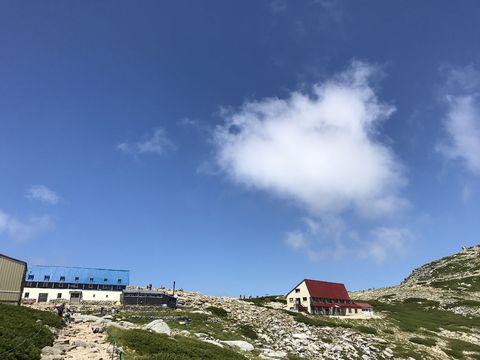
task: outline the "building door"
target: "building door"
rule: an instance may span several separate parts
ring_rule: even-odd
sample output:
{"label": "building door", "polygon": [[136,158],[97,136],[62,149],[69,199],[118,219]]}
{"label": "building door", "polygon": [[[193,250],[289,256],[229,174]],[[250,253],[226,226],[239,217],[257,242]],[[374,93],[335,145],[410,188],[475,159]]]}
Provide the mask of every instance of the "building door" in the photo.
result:
{"label": "building door", "polygon": [[79,291],[73,291],[71,292],[70,293],[70,303],[80,303],[81,297],[81,292]]}
{"label": "building door", "polygon": [[39,293],[38,298],[38,303],[45,302],[47,302],[48,298],[48,293]]}

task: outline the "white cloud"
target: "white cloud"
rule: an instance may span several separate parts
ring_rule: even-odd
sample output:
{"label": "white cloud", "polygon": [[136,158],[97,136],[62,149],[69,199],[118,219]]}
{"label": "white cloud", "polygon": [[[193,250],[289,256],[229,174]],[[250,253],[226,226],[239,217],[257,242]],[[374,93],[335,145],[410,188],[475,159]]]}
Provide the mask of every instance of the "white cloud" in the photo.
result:
{"label": "white cloud", "polygon": [[164,129],[162,128],[156,128],[151,135],[144,137],[141,141],[134,143],[128,143],[126,142],[118,144],[116,148],[123,152],[134,155],[139,155],[143,154],[150,153],[158,155],[164,155],[176,149],[175,144],[168,138]]}
{"label": "white cloud", "polygon": [[54,191],[43,185],[33,185],[27,190],[27,194],[24,196],[29,199],[41,201],[41,202],[49,204],[56,204],[59,202],[60,198]]}
{"label": "white cloud", "polygon": [[285,242],[288,246],[294,250],[298,250],[303,249],[307,247],[307,243],[306,241],[303,233],[298,231],[294,231],[296,232],[289,232],[287,233],[285,238]]}
{"label": "white cloud", "polygon": [[382,121],[388,119],[394,110],[392,106],[379,101],[369,82],[378,72],[375,67],[361,62],[354,62],[347,70],[327,81],[314,85],[311,95],[295,91],[286,99],[272,98],[247,102],[237,111],[224,112],[224,123],[216,128],[214,139],[217,151],[217,161],[221,169],[236,183],[272,193],[280,197],[294,200],[316,216],[328,216],[352,209],[363,215],[376,215],[392,213],[405,206],[406,201],[398,194],[406,182],[402,167],[391,149],[378,139],[378,127]]}
{"label": "white cloud", "polygon": [[287,233],[284,240],[286,245],[294,251],[303,253],[312,261],[317,261],[321,259],[331,259],[338,260],[347,258],[350,259],[367,259],[375,261],[377,263],[383,263],[386,259],[397,257],[404,254],[409,246],[413,238],[411,231],[407,228],[401,227],[379,227],[371,230],[366,238],[362,240],[356,232],[350,229],[341,218],[330,217],[319,221],[309,218],[305,221],[306,229],[302,231],[298,230]]}
{"label": "white cloud", "polygon": [[1,210],[0,211],[0,235],[5,234],[12,239],[19,241],[24,241],[30,239],[39,233],[46,231],[53,227],[53,221],[48,215],[38,216],[31,216],[26,221],[22,221],[11,215]]}
{"label": "white cloud", "polygon": [[442,96],[447,106],[447,111],[444,120],[444,127],[448,138],[442,142],[437,148],[447,159],[460,159],[468,171],[475,175],[480,175],[480,71],[476,69],[472,64],[463,68],[453,68],[446,70],[446,78]]}
{"label": "white cloud", "polygon": [[448,96],[448,112],[445,121],[445,128],[449,137],[448,141],[439,147],[440,151],[449,159],[458,159],[462,160],[468,170],[475,175],[480,175],[480,99],[479,95],[466,95],[464,96]]}
{"label": "white cloud", "polygon": [[362,244],[359,253],[363,257],[372,259],[378,263],[381,263],[385,261],[389,255],[393,255],[397,256],[405,253],[406,250],[410,243],[413,239],[413,235],[408,228],[390,227],[380,227],[371,231],[371,240],[368,241]]}

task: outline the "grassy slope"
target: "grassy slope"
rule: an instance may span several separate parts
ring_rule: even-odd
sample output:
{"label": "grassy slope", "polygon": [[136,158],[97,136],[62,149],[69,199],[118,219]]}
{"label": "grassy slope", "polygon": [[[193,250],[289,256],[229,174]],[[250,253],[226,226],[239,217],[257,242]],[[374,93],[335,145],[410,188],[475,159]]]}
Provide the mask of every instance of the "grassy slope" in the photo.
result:
{"label": "grassy slope", "polygon": [[133,360],[222,360],[226,359],[239,360],[247,360],[244,356],[231,350],[191,338],[176,336],[172,338],[162,334],[157,334],[141,330],[128,330],[124,331],[113,328],[109,328],[109,336],[114,339],[122,346],[126,353],[127,358]]}
{"label": "grassy slope", "polygon": [[[42,324],[54,327],[59,328],[63,326],[63,322],[58,315],[48,312],[17,306],[0,304],[0,359],[5,360],[31,360],[40,359],[41,349],[45,346],[53,344],[54,337],[51,331]],[[4,353],[17,346],[15,351]],[[36,321],[40,319],[42,323]]]}

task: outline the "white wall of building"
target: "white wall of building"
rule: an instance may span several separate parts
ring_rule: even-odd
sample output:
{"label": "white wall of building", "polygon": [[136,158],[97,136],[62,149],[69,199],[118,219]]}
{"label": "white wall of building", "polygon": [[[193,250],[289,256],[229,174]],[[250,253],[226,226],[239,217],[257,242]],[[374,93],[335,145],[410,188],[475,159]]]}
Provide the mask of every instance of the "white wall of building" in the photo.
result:
{"label": "white wall of building", "polygon": [[38,301],[38,297],[40,293],[47,293],[48,295],[47,301],[58,299],[59,294],[61,294],[60,298],[69,301],[70,299],[70,291],[75,292],[82,291],[82,301],[109,301],[120,302],[122,291],[89,290],[73,289],[62,289],[40,288],[31,288],[25,287],[23,292],[22,299],[34,299]]}
{"label": "white wall of building", "polygon": [[296,310],[295,305],[296,303],[300,303],[300,304],[308,309],[308,312],[310,312],[310,294],[306,285],[305,281],[301,283],[287,295],[287,303],[286,310]]}

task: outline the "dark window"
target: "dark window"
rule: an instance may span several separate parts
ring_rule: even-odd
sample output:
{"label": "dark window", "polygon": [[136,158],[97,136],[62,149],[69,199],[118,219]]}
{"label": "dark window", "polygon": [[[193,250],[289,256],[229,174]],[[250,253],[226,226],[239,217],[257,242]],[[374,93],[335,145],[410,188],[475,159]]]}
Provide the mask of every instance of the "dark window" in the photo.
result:
{"label": "dark window", "polygon": [[107,293],[106,298],[108,298],[108,294]]}
{"label": "dark window", "polygon": [[79,277],[75,277],[75,281],[79,281]]}
{"label": "dark window", "polygon": [[60,276],[60,281],[63,282],[65,281],[65,276]]}
{"label": "dark window", "polygon": [[57,293],[57,299],[61,299],[62,297],[62,293]]}
{"label": "dark window", "polygon": [[298,293],[300,292],[300,289],[296,288],[298,289],[295,289],[295,292]]}
{"label": "dark window", "polygon": [[93,294],[93,298],[95,298],[95,294]]}
{"label": "dark window", "polygon": [[45,275],[44,277],[44,281],[49,281],[50,280],[50,276],[49,275]]}
{"label": "dark window", "polygon": [[303,297],[303,301],[307,301],[307,297]]}
{"label": "dark window", "polygon": [[33,280],[34,279],[34,275],[33,274],[29,274],[28,276],[28,280]]}
{"label": "dark window", "polygon": [[29,296],[29,292],[26,292],[25,294],[25,298],[28,298]]}
{"label": "dark window", "polygon": [[107,282],[108,280],[108,278],[104,278],[104,282]]}
{"label": "dark window", "polygon": [[92,276],[90,279],[90,282],[94,282],[94,278]]}
{"label": "dark window", "polygon": [[120,283],[118,284],[122,283],[122,279],[118,278],[120,279],[117,279],[117,283]]}

